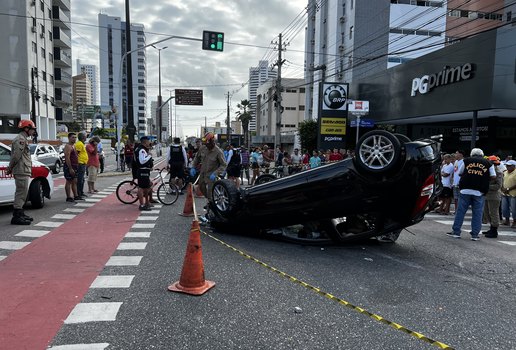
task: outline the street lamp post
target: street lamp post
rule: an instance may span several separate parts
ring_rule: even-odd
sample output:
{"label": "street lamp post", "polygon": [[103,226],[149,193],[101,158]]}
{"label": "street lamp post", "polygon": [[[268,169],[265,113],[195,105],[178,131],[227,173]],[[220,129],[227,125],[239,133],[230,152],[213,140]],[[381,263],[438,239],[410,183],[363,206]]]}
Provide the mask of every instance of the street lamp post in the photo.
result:
{"label": "street lamp post", "polygon": [[[159,48],[154,45],[152,45],[152,47],[158,50],[158,84],[159,88],[158,101],[157,103],[159,107],[160,106],[162,105],[162,100],[161,81],[161,60],[160,58],[161,50],[166,50],[167,46],[160,48]],[[158,130],[157,135],[157,139],[158,143],[161,143],[162,123],[162,110],[160,107],[158,112],[157,119],[157,126]]]}
{"label": "street lamp post", "polygon": [[[120,89],[119,98],[119,107],[117,119],[118,121],[117,140],[118,142],[117,151],[119,154],[120,148],[121,137],[122,125],[123,100],[122,93],[122,69],[124,61],[128,55],[134,52],[143,50],[150,46],[158,44],[162,42],[177,38],[178,39],[188,40],[195,41],[202,41],[202,39],[193,38],[189,37],[177,36],[170,36],[165,38],[132,50],[126,52],[122,54],[120,62],[119,77],[119,91]],[[128,74],[132,74],[132,72],[128,72]],[[117,171],[119,166],[117,163]],[[127,106],[127,109],[131,107]],[[132,130],[128,132],[134,132]]]}

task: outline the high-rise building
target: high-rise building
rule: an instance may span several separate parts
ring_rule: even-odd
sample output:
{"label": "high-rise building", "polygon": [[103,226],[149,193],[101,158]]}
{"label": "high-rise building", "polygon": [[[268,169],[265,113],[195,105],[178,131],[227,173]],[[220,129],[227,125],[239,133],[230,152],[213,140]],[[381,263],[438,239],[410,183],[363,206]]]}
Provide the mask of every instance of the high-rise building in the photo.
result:
{"label": "high-rise building", "polygon": [[91,104],[98,105],[100,104],[99,93],[99,73],[97,65],[87,64],[82,64],[78,58],[76,61],[76,69],[77,75],[83,74],[83,73],[87,75],[91,83],[90,91],[91,99]]}
{"label": "high-rise building", "polygon": [[0,24],[0,40],[5,46],[0,59],[0,134],[7,139],[18,133],[17,124],[20,119],[32,119],[36,124],[40,140],[56,139],[56,120],[62,120],[63,111],[71,102],[71,65],[70,16],[70,1],[44,1],[40,0],[22,1],[9,0],[0,2],[0,12],[8,15]]}
{"label": "high-rise building", "polygon": [[[71,92],[72,84],[72,58],[71,35],[71,25],[70,21],[71,15],[71,9],[70,0],[52,0],[52,9],[53,27],[45,29],[52,32],[53,42],[54,75],[55,83],[55,115],[57,120],[69,121],[71,117],[71,113],[66,113],[72,103],[72,96]],[[40,0],[30,0],[31,3],[39,2],[40,9],[44,1]]]}
{"label": "high-rise building", "polygon": [[477,0],[472,2],[455,0],[445,1],[441,0],[425,1],[403,0],[380,1],[370,0],[342,0],[328,1],[318,5],[316,0],[308,0],[308,21],[306,34],[305,61],[306,68],[305,79],[307,86],[305,119],[317,119],[318,115],[319,86],[322,81],[333,82],[349,82],[382,73],[387,69],[443,48],[448,40],[464,37],[502,24],[504,0]]}
{"label": "high-rise building", "polygon": [[[133,88],[133,112],[134,124],[137,129],[137,135],[141,136],[148,133],[148,126],[145,109],[147,99],[146,92],[146,55],[145,50],[140,50],[132,52],[122,63],[122,57],[126,50],[125,38],[126,38],[125,22],[121,21],[120,17],[113,17],[103,14],[98,14],[99,27],[100,83],[100,99],[101,105],[114,107],[117,111],[121,111],[123,123],[127,125],[127,108],[126,63],[130,56],[132,66]],[[145,40],[144,26],[140,24],[131,24],[131,49],[134,50],[145,46]],[[119,107],[122,100],[123,106]]]}
{"label": "high-rise building", "polygon": [[72,83],[73,99],[73,109],[76,110],[78,105],[92,105],[91,86],[91,82],[88,75],[84,73],[72,77],[73,85]]}
{"label": "high-rise building", "polygon": [[[167,140],[169,136],[174,136],[170,128],[171,127],[170,116],[170,102],[164,105],[161,110],[162,120],[161,125],[162,129],[161,138],[163,141]],[[152,128],[150,131],[153,135],[157,135],[158,131],[157,129],[158,125],[157,121],[158,119],[159,113],[157,109],[159,107],[156,99],[155,101],[151,101]]]}
{"label": "high-rise building", "polygon": [[269,67],[269,62],[265,60],[260,60],[258,66],[249,68],[248,100],[251,104],[251,108],[252,118],[249,124],[249,131],[256,131],[256,113],[257,91],[258,87],[266,82],[277,78],[277,71]]}

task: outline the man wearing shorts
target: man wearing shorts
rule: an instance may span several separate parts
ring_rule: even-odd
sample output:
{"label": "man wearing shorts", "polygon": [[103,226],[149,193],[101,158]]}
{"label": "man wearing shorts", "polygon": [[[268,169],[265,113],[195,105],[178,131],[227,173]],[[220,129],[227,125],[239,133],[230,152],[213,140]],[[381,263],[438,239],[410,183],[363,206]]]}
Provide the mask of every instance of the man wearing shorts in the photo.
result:
{"label": "man wearing shorts", "polygon": [[180,138],[176,137],[173,140],[173,144],[169,148],[167,154],[167,168],[170,172],[170,183],[174,183],[180,189],[179,194],[183,194],[182,190],[184,178],[184,173],[188,160],[185,148],[180,144]]}
{"label": "man wearing shorts", "polygon": [[75,146],[76,141],[77,137],[75,133],[68,133],[68,142],[65,146],[64,150],[65,158],[65,162],[63,167],[63,171],[66,182],[65,187],[66,201],[74,203],[76,199],[77,200],[81,200],[83,198],[78,195],[77,184],[77,175],[79,166],[78,159],[78,155]]}
{"label": "man wearing shorts", "polygon": [[459,182],[460,180],[459,170],[462,166],[464,162],[464,158],[465,152],[464,150],[457,150],[455,154],[454,171],[452,184],[453,196],[455,212],[457,209],[458,201],[460,194]]}
{"label": "man wearing shorts", "polygon": [[453,196],[452,185],[452,179],[454,171],[454,167],[451,161],[452,157],[449,153],[443,156],[444,162],[441,169],[441,180],[443,187],[441,194],[441,205],[438,211],[441,214],[446,215],[450,215],[450,208],[451,200]]}
{"label": "man wearing shorts", "polygon": [[138,173],[137,171],[138,179],[138,196],[140,205],[139,208],[140,210],[149,211],[151,210],[150,200],[150,194],[152,190],[152,186],[150,177],[150,173],[153,167],[153,160],[151,154],[149,153],[150,147],[150,140],[146,135],[140,138],[141,143],[138,149]]}

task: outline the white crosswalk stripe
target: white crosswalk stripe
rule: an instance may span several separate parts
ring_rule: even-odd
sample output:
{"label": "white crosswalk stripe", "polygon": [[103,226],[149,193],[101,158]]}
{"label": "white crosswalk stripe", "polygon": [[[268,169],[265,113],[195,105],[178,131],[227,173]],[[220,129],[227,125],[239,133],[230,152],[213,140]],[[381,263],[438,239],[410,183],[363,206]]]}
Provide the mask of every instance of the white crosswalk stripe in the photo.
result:
{"label": "white crosswalk stripe", "polygon": [[29,237],[36,238],[41,237],[49,233],[51,231],[43,230],[24,230],[15,235],[16,236],[25,237]]}
{"label": "white crosswalk stripe", "polygon": [[52,350],[105,350],[111,344],[107,343],[93,343],[89,344],[73,344],[63,345],[53,346],[47,349]]}
{"label": "white crosswalk stripe", "polygon": [[91,322],[111,321],[115,321],[119,310],[123,302],[107,302],[105,303],[81,303],[77,304],[68,317],[64,322],[66,324],[73,324]]}

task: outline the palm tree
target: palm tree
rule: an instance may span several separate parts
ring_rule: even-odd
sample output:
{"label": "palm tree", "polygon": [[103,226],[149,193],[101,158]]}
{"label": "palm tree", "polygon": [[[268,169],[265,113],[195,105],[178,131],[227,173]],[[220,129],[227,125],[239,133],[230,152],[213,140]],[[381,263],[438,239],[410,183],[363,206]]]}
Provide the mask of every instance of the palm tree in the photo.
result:
{"label": "palm tree", "polygon": [[250,110],[252,107],[251,103],[247,100],[242,100],[237,106],[240,110],[236,112],[237,116],[237,120],[241,122],[244,133],[244,143],[247,148],[249,146],[248,142],[249,140],[248,136],[249,132],[249,123],[252,119],[252,115]]}

